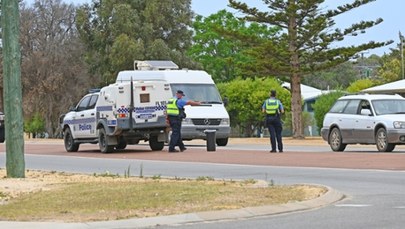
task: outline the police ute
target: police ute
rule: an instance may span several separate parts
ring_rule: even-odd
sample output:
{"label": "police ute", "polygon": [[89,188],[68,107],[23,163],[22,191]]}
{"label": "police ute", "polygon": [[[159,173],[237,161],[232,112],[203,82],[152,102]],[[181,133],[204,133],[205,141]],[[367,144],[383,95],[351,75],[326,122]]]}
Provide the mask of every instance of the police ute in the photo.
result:
{"label": "police ute", "polygon": [[138,144],[140,140],[148,141],[151,149],[155,151],[163,149],[164,143],[167,139],[166,126],[166,108],[167,100],[171,97],[171,93],[169,85],[163,81],[132,81],[128,82],[111,84],[99,90],[93,90],[83,97],[77,105],[61,118],[61,123],[63,132],[65,149],[69,152],[77,152],[81,143],[88,143],[99,144],[100,151],[103,153],[109,153],[115,150],[125,149],[128,144]]}

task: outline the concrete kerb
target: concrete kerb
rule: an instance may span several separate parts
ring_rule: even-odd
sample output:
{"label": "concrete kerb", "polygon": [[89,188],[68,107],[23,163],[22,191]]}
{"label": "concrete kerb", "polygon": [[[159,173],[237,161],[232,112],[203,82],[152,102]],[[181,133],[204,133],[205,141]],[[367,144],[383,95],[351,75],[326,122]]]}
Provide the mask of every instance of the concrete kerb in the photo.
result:
{"label": "concrete kerb", "polygon": [[345,197],[343,194],[329,187],[324,186],[328,191],[323,195],[317,198],[300,202],[277,205],[273,205],[253,207],[249,207],[241,209],[212,211],[201,212],[184,214],[165,216],[121,220],[80,223],[45,222],[20,222],[0,221],[0,228],[18,229],[23,228],[38,229],[43,228],[82,229],[109,229],[142,228],[163,225],[175,225],[195,223],[199,223],[209,221],[232,220],[242,219],[294,212],[320,208],[332,204],[341,200]]}

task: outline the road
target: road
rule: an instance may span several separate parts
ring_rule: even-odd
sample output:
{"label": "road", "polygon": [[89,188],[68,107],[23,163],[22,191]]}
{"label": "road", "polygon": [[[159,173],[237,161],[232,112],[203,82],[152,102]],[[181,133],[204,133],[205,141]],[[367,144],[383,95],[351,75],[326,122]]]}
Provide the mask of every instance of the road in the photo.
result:
{"label": "road", "polygon": [[[263,179],[279,184],[292,184],[301,183],[322,184],[333,188],[346,195],[345,199],[330,206],[309,211],[233,221],[219,221],[187,225],[176,225],[175,228],[309,228],[402,228],[405,223],[405,152],[400,146],[394,153],[378,153],[374,146],[358,146],[348,147],[347,152],[339,153],[331,152],[326,144],[314,144],[310,141],[296,142],[286,142],[286,153],[268,154],[268,145],[261,142],[250,142],[246,143],[232,142],[226,147],[218,147],[216,152],[206,152],[203,142],[188,143],[188,149],[185,153],[171,154],[164,152],[150,152],[148,145],[132,146],[127,150],[111,154],[102,154],[98,152],[96,145],[82,145],[79,153],[66,153],[61,142],[34,142],[26,141],[26,169],[55,170],[59,171],[93,173],[101,173],[106,172],[122,174],[126,171],[130,170],[131,175],[136,176],[141,174],[147,176],[189,177],[210,176],[219,179]],[[5,165],[5,153],[0,153],[0,164]],[[156,228],[172,228],[168,226],[159,226]],[[5,152],[4,148],[0,147],[0,152]]]}

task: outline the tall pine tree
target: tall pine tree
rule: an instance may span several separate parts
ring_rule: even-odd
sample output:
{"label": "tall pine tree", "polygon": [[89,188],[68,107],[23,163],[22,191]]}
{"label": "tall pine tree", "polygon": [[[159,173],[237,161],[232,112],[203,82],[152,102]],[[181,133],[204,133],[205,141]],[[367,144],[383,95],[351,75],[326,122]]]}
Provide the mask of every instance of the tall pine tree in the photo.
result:
{"label": "tall pine tree", "polygon": [[250,7],[244,3],[233,0],[229,0],[229,6],[243,13],[245,21],[262,23],[271,26],[277,26],[282,29],[279,35],[273,39],[255,39],[256,42],[255,47],[248,53],[253,57],[254,61],[246,64],[246,67],[267,75],[287,76],[290,80],[291,86],[291,105],[293,129],[293,138],[304,138],[302,119],[302,115],[301,80],[306,74],[331,68],[347,61],[355,56],[365,50],[381,47],[392,43],[392,41],[382,42],[377,42],[371,41],[367,43],[345,47],[335,47],[336,42],[342,41],[348,36],[355,36],[359,33],[364,33],[366,29],[377,25],[383,21],[380,17],[374,21],[363,21],[353,24],[349,27],[343,30],[339,29],[334,29],[335,24],[334,18],[339,15],[374,1],[376,0],[356,0],[350,4],[346,4],[330,10],[324,10],[324,4],[325,0],[262,0],[270,11],[264,13],[255,7]]}

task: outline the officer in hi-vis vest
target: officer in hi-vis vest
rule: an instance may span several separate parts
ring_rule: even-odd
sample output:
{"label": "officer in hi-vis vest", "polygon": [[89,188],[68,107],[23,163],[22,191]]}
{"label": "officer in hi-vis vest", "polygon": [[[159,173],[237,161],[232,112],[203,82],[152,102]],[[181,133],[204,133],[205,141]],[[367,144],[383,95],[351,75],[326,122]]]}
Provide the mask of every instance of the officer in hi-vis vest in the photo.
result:
{"label": "officer in hi-vis vest", "polygon": [[182,90],[178,90],[175,97],[171,98],[168,102],[167,107],[167,115],[172,132],[170,139],[169,146],[169,152],[180,152],[174,148],[178,145],[180,150],[182,153],[186,148],[183,143],[181,133],[181,124],[182,120],[186,117],[184,110],[184,105],[201,105],[201,103],[196,101],[188,100],[183,99],[184,94]]}
{"label": "officer in hi-vis vest", "polygon": [[[283,152],[282,135],[282,124],[280,116],[284,111],[283,106],[280,100],[276,99],[276,92],[275,90],[271,90],[270,94],[270,98],[266,100],[265,101],[262,106],[262,111],[266,114],[266,118],[265,125],[268,127],[270,135],[271,149],[270,153],[274,153],[276,152],[276,148],[278,148],[279,152]],[[276,143],[277,140],[277,145]]]}

